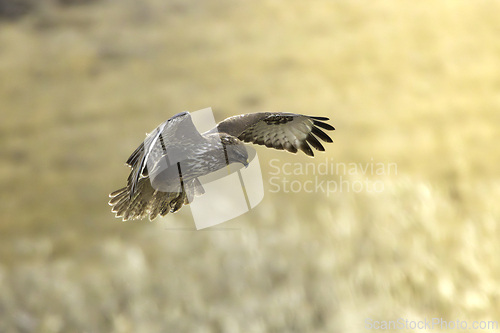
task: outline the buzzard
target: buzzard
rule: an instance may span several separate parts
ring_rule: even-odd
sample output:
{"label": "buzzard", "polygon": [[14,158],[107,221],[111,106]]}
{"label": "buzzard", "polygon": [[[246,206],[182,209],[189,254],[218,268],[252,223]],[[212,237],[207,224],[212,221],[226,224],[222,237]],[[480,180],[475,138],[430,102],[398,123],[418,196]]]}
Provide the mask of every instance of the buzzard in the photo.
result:
{"label": "buzzard", "polygon": [[325,150],[320,140],[329,143],[334,141],[322,130],[334,130],[334,126],[324,123],[330,118],[308,116],[299,114],[275,112],[263,112],[247,114],[230,117],[218,123],[216,127],[204,133],[199,133],[193,123],[189,112],[181,112],[158,126],[154,131],[147,135],[143,143],[131,154],[126,163],[131,169],[126,186],[111,193],[109,202],[113,212],[124,220],[141,219],[148,216],[151,221],[159,215],[164,216],[170,212],[174,212],[193,201],[194,197],[204,194],[204,190],[198,178],[221,169],[232,163],[248,164],[248,153],[244,145],[245,142],[294,153],[300,150],[310,157],[315,155],[309,145],[319,151]]}

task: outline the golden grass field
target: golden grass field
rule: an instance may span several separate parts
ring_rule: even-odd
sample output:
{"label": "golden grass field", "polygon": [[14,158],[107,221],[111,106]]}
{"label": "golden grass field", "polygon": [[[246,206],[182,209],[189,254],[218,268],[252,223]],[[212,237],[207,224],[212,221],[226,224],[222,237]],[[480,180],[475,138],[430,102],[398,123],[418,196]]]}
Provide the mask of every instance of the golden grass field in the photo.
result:
{"label": "golden grass field", "polygon": [[[125,0],[60,7],[48,1],[22,19],[0,23],[0,332],[364,332],[366,318],[377,320],[440,318],[449,321],[500,320],[500,148],[500,1],[278,1],[197,1]],[[263,201],[252,211],[220,226],[231,229],[198,231],[172,228],[195,228],[188,208],[159,220],[122,222],[109,211],[108,193],[124,185],[129,172],[123,162],[151,130],[177,112],[212,107],[218,121],[235,114],[259,111],[283,111],[330,117],[337,130],[331,134],[335,142],[314,159],[257,147],[266,191]],[[271,159],[284,163],[323,163],[326,157],[335,163],[397,163],[397,175],[322,175],[322,180],[365,180],[384,182],[382,192],[271,193]],[[313,175],[291,175],[288,180],[308,181]]]}

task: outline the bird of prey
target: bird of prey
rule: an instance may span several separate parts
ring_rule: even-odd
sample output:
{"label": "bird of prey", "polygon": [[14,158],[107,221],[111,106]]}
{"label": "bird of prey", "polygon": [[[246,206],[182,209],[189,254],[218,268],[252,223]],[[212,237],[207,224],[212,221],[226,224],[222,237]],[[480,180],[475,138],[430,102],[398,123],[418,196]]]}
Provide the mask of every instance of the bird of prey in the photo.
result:
{"label": "bird of prey", "polygon": [[181,112],[158,126],[154,131],[147,135],[143,143],[131,154],[126,163],[131,169],[126,186],[111,193],[109,202],[113,212],[124,220],[141,219],[148,216],[151,221],[159,215],[164,216],[170,212],[174,212],[193,201],[194,197],[202,195],[204,190],[198,178],[221,169],[232,163],[248,164],[248,153],[243,143],[250,143],[295,153],[299,150],[312,157],[314,153],[309,145],[319,151],[325,150],[320,140],[329,143],[334,141],[322,130],[335,130],[333,126],[324,122],[330,118],[309,116],[293,113],[271,112],[252,113],[230,117],[218,123],[216,127],[204,133],[199,133],[193,123],[189,112]]}

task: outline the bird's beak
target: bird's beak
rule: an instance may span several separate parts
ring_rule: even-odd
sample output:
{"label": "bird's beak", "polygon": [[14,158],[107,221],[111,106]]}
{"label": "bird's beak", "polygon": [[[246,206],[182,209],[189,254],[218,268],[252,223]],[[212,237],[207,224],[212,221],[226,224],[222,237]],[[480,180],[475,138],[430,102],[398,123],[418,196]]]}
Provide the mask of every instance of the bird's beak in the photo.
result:
{"label": "bird's beak", "polygon": [[245,163],[242,164],[246,167],[244,168],[247,168],[249,164],[249,160],[247,159]]}

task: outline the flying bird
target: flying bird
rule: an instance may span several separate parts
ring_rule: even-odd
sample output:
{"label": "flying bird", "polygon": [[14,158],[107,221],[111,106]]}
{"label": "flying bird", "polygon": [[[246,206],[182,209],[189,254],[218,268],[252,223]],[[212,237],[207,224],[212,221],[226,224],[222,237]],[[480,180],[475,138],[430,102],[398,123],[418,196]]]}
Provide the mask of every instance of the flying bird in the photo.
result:
{"label": "flying bird", "polygon": [[270,112],[252,113],[230,117],[218,123],[216,127],[204,133],[199,133],[193,123],[189,112],[182,112],[167,120],[146,136],[144,142],[131,154],[126,163],[131,169],[126,186],[111,193],[109,203],[112,207],[112,212],[124,220],[141,219],[148,216],[150,220],[178,211],[181,207],[193,201],[194,197],[204,194],[204,189],[198,178],[214,172],[234,163],[248,164],[248,153],[243,143],[250,143],[295,153],[300,150],[313,158],[314,154],[310,146],[319,151],[325,151],[321,141],[329,143],[334,141],[322,130],[334,130],[335,128],[326,122],[330,118],[309,116],[292,113]]}

